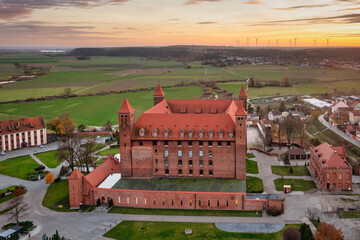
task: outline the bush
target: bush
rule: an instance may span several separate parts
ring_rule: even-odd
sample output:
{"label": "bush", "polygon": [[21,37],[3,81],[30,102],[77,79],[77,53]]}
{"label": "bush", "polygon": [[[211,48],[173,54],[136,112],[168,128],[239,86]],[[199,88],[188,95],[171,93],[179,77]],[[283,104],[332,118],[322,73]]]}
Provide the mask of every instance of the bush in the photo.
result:
{"label": "bush", "polygon": [[296,228],[292,227],[289,227],[285,229],[283,233],[283,240],[301,240],[301,233]]}
{"label": "bush", "polygon": [[61,176],[60,175],[56,178],[55,178],[54,182],[56,183],[61,181]]}
{"label": "bush", "polygon": [[290,174],[293,174],[294,172],[293,168],[291,167],[289,170]]}
{"label": "bush", "polygon": [[21,188],[16,188],[13,192],[14,195],[19,196],[23,194],[24,194],[24,190]]}
{"label": "bush", "polygon": [[35,172],[39,172],[44,170],[45,168],[45,166],[43,165],[41,165],[33,170],[37,171]]}
{"label": "bush", "polygon": [[267,209],[267,213],[272,216],[278,216],[282,214],[281,210],[279,210],[275,207],[277,206],[271,206],[273,207],[268,207]]}
{"label": "bush", "polygon": [[303,240],[312,240],[314,239],[313,236],[312,232],[309,225],[304,223],[303,223],[300,228],[300,232],[302,237],[300,238]]}
{"label": "bush", "polygon": [[0,197],[2,198],[5,197],[5,193],[3,193],[5,192],[1,193]]}

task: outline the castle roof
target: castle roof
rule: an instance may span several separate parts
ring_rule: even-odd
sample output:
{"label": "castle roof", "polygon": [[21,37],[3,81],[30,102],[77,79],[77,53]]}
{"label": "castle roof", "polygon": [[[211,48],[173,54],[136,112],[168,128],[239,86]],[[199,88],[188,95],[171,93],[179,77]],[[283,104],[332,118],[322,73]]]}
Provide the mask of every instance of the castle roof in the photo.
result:
{"label": "castle roof", "polygon": [[243,86],[242,87],[241,89],[238,97],[240,97],[247,98],[248,96],[246,93],[246,92]]}
{"label": "castle roof", "polygon": [[121,114],[127,114],[132,113],[136,110],[133,108],[132,108],[128,100],[127,99],[126,97],[123,102],[122,106],[118,112],[116,113]]}
{"label": "castle roof", "polygon": [[155,92],[154,92],[153,96],[165,96],[165,94],[162,89],[160,83],[159,83],[157,87]]}
{"label": "castle roof", "polygon": [[96,187],[106,178],[112,173],[120,173],[120,165],[118,161],[110,154],[107,158],[105,158],[104,162],[101,164],[90,173],[83,178],[93,187]]}
{"label": "castle roof", "polygon": [[83,175],[78,169],[74,169],[70,176],[69,175],[69,180],[76,180],[81,179]]}
{"label": "castle roof", "polygon": [[180,131],[193,131],[193,138],[198,138],[198,131],[203,131],[203,138],[208,138],[210,130],[213,130],[213,138],[219,137],[219,131],[223,130],[223,138],[229,137],[229,131],[235,131],[235,115],[239,108],[242,115],[247,115],[239,100],[164,100],[141,115],[135,124],[133,137],[139,137],[139,129],[143,128],[146,131],[144,137],[148,137],[153,138],[152,134],[153,130],[157,131],[156,137],[164,137],[166,131],[168,131],[169,138],[174,137],[178,138],[180,135]]}
{"label": "castle roof", "polygon": [[239,103],[237,110],[235,114],[237,116],[246,116],[247,114],[243,107],[243,101],[240,101],[240,105]]}
{"label": "castle roof", "polygon": [[331,146],[326,142],[325,142],[320,145],[316,147],[313,149],[313,153],[317,156],[320,161],[321,164],[325,167],[329,167],[334,168],[339,167],[346,168],[350,167],[347,162],[346,160],[346,156],[345,152],[344,147],[340,146],[333,147]]}
{"label": "castle roof", "polygon": [[0,121],[0,135],[21,132],[29,131],[33,130],[46,128],[44,120],[42,116],[38,116],[38,117],[25,118],[19,119],[14,120]]}

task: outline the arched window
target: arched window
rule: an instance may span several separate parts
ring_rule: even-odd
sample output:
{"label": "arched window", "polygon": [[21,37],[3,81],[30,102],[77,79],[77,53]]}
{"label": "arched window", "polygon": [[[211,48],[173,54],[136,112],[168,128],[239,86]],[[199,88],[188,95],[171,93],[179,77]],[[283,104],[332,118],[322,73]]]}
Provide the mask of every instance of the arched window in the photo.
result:
{"label": "arched window", "polygon": [[180,131],[180,137],[184,137],[185,135],[185,131],[186,130],[182,129]]}
{"label": "arched window", "polygon": [[202,138],[204,134],[204,133],[203,129],[200,129],[198,133],[198,137]]}
{"label": "arched window", "polygon": [[233,134],[234,136],[233,131],[234,130],[230,129],[228,135],[229,133],[229,137],[232,138],[233,138]]}
{"label": "arched window", "polygon": [[145,129],[143,128],[142,127],[139,131],[139,135],[140,137],[144,137],[145,133]]}
{"label": "arched window", "polygon": [[221,128],[219,131],[219,138],[223,138],[224,136],[224,132]]}
{"label": "arched window", "polygon": [[152,132],[152,136],[154,137],[157,137],[158,135],[158,129],[154,128]]}
{"label": "arched window", "polygon": [[164,137],[168,137],[169,135],[169,129],[166,128],[164,131]]}
{"label": "arched window", "polygon": [[194,130],[190,129],[188,135],[189,137],[193,137],[193,131]]}
{"label": "arched window", "polygon": [[214,136],[214,132],[211,128],[208,133],[209,138],[213,138]]}

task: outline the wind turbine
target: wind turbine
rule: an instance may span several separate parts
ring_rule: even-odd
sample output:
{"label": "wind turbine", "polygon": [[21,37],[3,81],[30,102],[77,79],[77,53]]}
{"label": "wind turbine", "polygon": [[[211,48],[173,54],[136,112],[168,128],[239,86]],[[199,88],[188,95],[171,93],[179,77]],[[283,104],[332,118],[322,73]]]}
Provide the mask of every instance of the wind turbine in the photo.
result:
{"label": "wind turbine", "polygon": [[249,48],[249,37],[247,37],[247,45]]}
{"label": "wind turbine", "polygon": [[317,40],[315,36],[314,43],[314,47],[316,47],[317,41]]}
{"label": "wind turbine", "polygon": [[294,38],[295,43],[294,47],[298,46],[296,45],[297,41],[298,38]]}
{"label": "wind turbine", "polygon": [[292,45],[292,41],[293,40],[289,39],[290,48]]}
{"label": "wind turbine", "polygon": [[260,38],[256,37],[256,48],[258,45],[258,39]]}
{"label": "wind turbine", "polygon": [[330,38],[326,38],[327,43],[327,47],[329,47],[329,44]]}
{"label": "wind turbine", "polygon": [[279,39],[276,39],[276,44],[278,48],[279,44],[278,46],[279,43]]}
{"label": "wind turbine", "polygon": [[268,46],[270,46],[270,40],[268,40]]}

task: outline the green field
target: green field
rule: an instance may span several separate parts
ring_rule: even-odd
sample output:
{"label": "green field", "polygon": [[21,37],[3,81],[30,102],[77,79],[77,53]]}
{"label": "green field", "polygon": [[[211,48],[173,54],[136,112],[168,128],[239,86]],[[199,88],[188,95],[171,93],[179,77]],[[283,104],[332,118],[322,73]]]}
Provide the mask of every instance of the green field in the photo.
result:
{"label": "green field", "polygon": [[[274,174],[288,176],[310,176],[310,174],[306,166],[271,166],[272,172]],[[290,172],[290,168],[294,169],[293,170],[293,173]]]}
{"label": "green field", "polygon": [[119,153],[120,149],[119,151],[119,148],[110,148],[105,150],[104,150],[98,153],[97,155],[105,156],[109,156],[107,155],[112,154],[114,156]]}
{"label": "green field", "polygon": [[261,217],[263,212],[251,211],[226,210],[197,210],[175,209],[161,209],[137,208],[117,207],[112,207],[109,211],[109,213],[131,214],[148,215],[165,215],[188,216],[222,216],[245,217]]}
{"label": "green field", "polygon": [[[84,124],[88,126],[100,126],[109,119],[114,124],[118,122],[118,117],[116,112],[120,109],[125,96],[129,99],[130,104],[136,109],[135,118],[139,117],[146,110],[153,106],[153,91],[144,91],[140,92],[134,92],[96,96],[83,97],[32,102],[13,104],[0,104],[0,113],[11,115],[20,115],[25,117],[38,116],[42,114],[47,121],[62,114],[69,114],[76,124]],[[200,96],[202,92],[200,88],[195,86],[188,86],[190,87],[168,88],[164,89],[165,97],[171,99],[192,99]]]}
{"label": "green field", "polygon": [[24,156],[8,159],[1,162],[0,163],[0,174],[2,174],[17,178],[19,178],[27,180],[28,178],[29,173],[33,172],[35,168],[39,167],[40,165],[34,160],[29,156],[27,155],[28,156]]}
{"label": "green field", "polygon": [[[300,224],[292,225],[286,225],[283,230],[275,233],[232,233],[219,230],[214,223],[184,223],[178,222],[174,223],[166,222],[147,222],[127,221],[123,221],[108,232],[103,235],[107,237],[120,240],[155,239],[170,239],[174,240],[181,239],[240,239],[244,240],[253,239],[263,240],[261,239],[282,240],[282,231],[288,227],[300,228]],[[185,236],[184,229],[192,229],[192,234]]]}
{"label": "green field", "polygon": [[316,189],[316,185],[315,185],[314,181],[309,181],[301,179],[285,179],[277,178],[279,179],[275,179],[274,181],[276,188],[277,191],[283,191],[283,186],[286,185],[292,185],[293,182],[294,184],[293,188],[292,186],[292,191],[306,191],[314,189]]}
{"label": "green field", "polygon": [[258,174],[259,173],[258,166],[256,161],[248,160],[246,160],[246,173]]}
{"label": "green field", "polygon": [[250,176],[246,177],[246,192],[249,193],[262,193],[264,190],[263,183],[261,179],[257,177],[253,177]]}
{"label": "green field", "polygon": [[59,159],[55,156],[56,152],[56,150],[52,151],[51,151],[40,153],[39,153],[35,156],[48,167],[50,168],[54,168],[58,166],[60,164]]}

